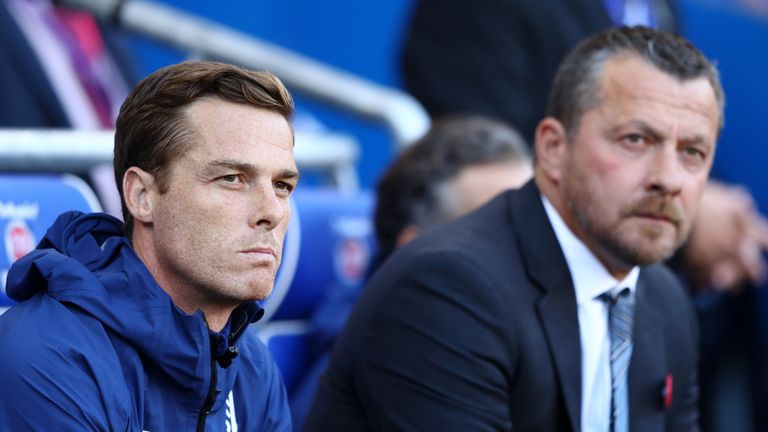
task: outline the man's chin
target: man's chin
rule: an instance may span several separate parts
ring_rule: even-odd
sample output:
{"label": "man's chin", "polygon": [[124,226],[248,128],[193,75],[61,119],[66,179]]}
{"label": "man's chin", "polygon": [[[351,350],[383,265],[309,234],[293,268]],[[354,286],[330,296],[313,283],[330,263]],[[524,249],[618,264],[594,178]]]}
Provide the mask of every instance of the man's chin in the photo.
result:
{"label": "man's chin", "polygon": [[261,301],[267,299],[271,294],[273,290],[274,281],[270,281],[269,283],[261,282],[255,283],[249,286],[247,299],[244,301]]}
{"label": "man's chin", "polygon": [[621,252],[625,260],[630,264],[640,266],[645,266],[664,261],[670,258],[678,248],[678,246],[670,243],[660,244],[648,245],[644,247],[627,248]]}

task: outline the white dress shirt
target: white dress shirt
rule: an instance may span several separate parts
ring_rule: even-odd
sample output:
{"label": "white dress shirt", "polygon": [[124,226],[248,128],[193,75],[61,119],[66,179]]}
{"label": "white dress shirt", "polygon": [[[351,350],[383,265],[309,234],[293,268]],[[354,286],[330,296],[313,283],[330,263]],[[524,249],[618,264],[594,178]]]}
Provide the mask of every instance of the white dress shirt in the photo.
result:
{"label": "white dress shirt", "polygon": [[542,196],[545,209],[564,255],[571,275],[576,297],[580,335],[582,371],[581,406],[581,431],[586,432],[604,432],[609,430],[611,397],[610,338],[608,332],[608,305],[598,297],[607,291],[619,291],[624,288],[629,288],[634,296],[640,268],[634,267],[622,281],[613,277],[582,241],[575,236],[549,201]]}

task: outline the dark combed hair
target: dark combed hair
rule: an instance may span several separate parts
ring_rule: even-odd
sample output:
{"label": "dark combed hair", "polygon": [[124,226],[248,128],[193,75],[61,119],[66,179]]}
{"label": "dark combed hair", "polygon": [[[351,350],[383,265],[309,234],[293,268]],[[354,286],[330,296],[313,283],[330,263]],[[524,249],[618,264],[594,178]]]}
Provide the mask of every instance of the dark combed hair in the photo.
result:
{"label": "dark combed hair", "polygon": [[441,185],[455,177],[464,168],[475,165],[508,161],[530,162],[530,155],[525,141],[516,130],[502,122],[478,116],[451,116],[437,120],[426,135],[402,153],[387,170],[378,183],[375,216],[375,228],[379,249],[378,263],[382,261],[395,250],[398,234],[407,226],[412,225],[424,228],[443,221],[448,215],[441,214],[441,197],[438,192]]}
{"label": "dark combed hair", "polygon": [[636,55],[653,65],[660,70],[682,81],[704,77],[708,80],[714,91],[720,111],[720,127],[723,123],[724,95],[717,68],[695,46],[685,39],[667,31],[655,30],[642,26],[613,28],[599,33],[578,44],[565,58],[558,69],[551,88],[546,114],[559,120],[569,134],[574,134],[577,130],[581,116],[599,103],[599,83],[604,64],[611,58],[621,55]]}
{"label": "dark combed hair", "polygon": [[135,166],[153,175],[161,194],[167,190],[167,176],[171,164],[194,144],[193,130],[187,122],[184,109],[194,102],[206,97],[215,97],[225,101],[249,105],[280,113],[289,123],[293,112],[293,101],[287,90],[278,78],[268,72],[247,70],[233,65],[206,61],[189,61],[162,68],[142,80],[132,91],[122,105],[116,124],[114,152],[114,168],[116,184],[120,193],[126,233],[130,236],[133,226],[133,219],[127,209],[122,184],[123,176],[128,168]]}

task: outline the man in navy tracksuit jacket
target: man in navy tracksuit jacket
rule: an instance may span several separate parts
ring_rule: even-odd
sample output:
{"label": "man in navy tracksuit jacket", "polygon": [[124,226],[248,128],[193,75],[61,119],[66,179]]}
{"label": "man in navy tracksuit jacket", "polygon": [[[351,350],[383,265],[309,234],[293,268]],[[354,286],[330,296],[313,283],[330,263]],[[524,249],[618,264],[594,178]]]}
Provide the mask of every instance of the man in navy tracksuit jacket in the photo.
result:
{"label": "man in navy tracksuit jacket", "polygon": [[70,212],[60,216],[37,247],[10,268],[6,287],[9,296],[21,302],[0,316],[0,430],[121,431],[289,431],[291,427],[285,390],[278,370],[266,348],[247,327],[264,313],[256,302],[271,292],[289,217],[288,199],[298,175],[293,157],[293,133],[288,122],[293,109],[289,94],[273,75],[210,62],[188,62],[162,69],[141,82],[123,105],[116,130],[115,169],[123,204],[125,224],[108,215]]}

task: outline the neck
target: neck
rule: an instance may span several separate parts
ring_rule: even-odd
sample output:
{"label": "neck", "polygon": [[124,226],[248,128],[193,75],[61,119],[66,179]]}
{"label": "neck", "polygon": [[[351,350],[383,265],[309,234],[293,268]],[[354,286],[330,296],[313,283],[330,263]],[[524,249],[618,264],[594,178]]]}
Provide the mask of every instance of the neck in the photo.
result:
{"label": "neck", "polygon": [[151,245],[151,239],[146,231],[141,229],[134,229],[132,240],[133,249],[163,291],[167,293],[176,307],[189,315],[195,314],[197,310],[202,310],[209,329],[215,332],[219,332],[223,329],[237,305],[225,304],[226,305],[213,304],[201,295],[199,291],[192,288],[186,283],[170,276],[163,266],[155,250]]}
{"label": "neck", "polygon": [[217,311],[211,310],[213,308],[201,308],[205,317],[206,322],[210,330],[217,333],[221,331],[226,325],[229,319],[234,308],[225,308],[222,310]]}
{"label": "neck", "polygon": [[623,261],[617,258],[595,241],[576,219],[567,206],[557,185],[550,182],[537,176],[536,183],[541,193],[553,206],[567,227],[587,248],[614,278],[618,280],[624,279],[632,269],[633,265],[628,265]]}

